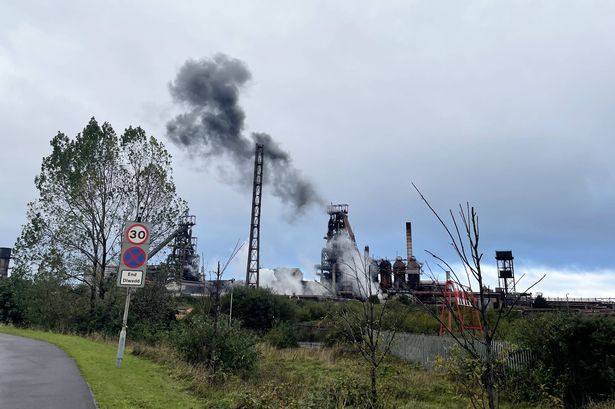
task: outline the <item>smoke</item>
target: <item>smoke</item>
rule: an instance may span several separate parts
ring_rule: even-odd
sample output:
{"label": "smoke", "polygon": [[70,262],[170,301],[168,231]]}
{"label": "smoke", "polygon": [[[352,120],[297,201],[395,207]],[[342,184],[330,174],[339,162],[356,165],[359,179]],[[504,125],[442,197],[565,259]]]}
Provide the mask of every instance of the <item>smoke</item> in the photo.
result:
{"label": "smoke", "polygon": [[172,142],[193,154],[206,158],[224,158],[230,160],[239,177],[229,182],[248,189],[252,184],[255,143],[264,144],[264,183],[272,188],[272,194],[293,207],[296,212],[301,213],[310,205],[323,203],[314,186],[293,166],[291,156],[267,133],[252,133],[249,138],[243,135],[245,114],[239,103],[240,91],[251,78],[251,74],[244,62],[218,53],[213,59],[187,60],[180,69],[174,81],[169,84],[170,92],[174,100],[186,107],[188,111],[179,115],[167,123],[167,134]]}

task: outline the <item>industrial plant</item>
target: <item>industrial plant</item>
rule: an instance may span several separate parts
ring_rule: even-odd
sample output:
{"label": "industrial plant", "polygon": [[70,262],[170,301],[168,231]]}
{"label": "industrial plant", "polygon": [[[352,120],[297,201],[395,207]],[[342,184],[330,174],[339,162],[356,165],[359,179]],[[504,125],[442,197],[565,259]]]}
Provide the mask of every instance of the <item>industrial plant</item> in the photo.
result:
{"label": "industrial plant", "polygon": [[[297,268],[262,269],[260,256],[261,208],[266,158],[266,145],[255,143],[252,200],[249,225],[248,256],[245,273],[245,280],[228,279],[218,280],[217,285],[225,292],[236,286],[267,287],[280,294],[299,298],[340,300],[349,299],[364,299],[374,296],[381,298],[404,296],[413,303],[443,305],[448,298],[453,297],[457,305],[475,305],[475,294],[469,285],[463,285],[448,272],[444,281],[425,276],[422,264],[418,262],[413,253],[412,225],[410,221],[405,223],[406,257],[399,256],[388,258],[373,258],[367,245],[361,252],[358,248],[356,238],[349,218],[349,204],[331,204],[326,207],[328,219],[319,263],[314,266],[319,281],[305,279],[302,271]],[[176,229],[147,254],[150,260],[161,251],[168,248],[169,252],[164,262],[149,266],[147,281],[163,281],[168,289],[177,295],[199,297],[209,295],[213,280],[205,272],[197,248],[197,239],[193,234],[196,219],[195,215],[184,215],[178,221]],[[497,267],[498,288],[484,288],[483,297],[492,309],[513,305],[523,308],[532,309],[536,297],[531,293],[518,292],[512,250],[495,251],[495,263]],[[564,308],[591,311],[615,311],[615,299],[567,299],[545,298],[538,294],[552,308]],[[11,248],[0,248],[0,279],[8,276]],[[117,267],[108,266],[109,273],[116,274]],[[265,272],[266,280],[261,277]]]}

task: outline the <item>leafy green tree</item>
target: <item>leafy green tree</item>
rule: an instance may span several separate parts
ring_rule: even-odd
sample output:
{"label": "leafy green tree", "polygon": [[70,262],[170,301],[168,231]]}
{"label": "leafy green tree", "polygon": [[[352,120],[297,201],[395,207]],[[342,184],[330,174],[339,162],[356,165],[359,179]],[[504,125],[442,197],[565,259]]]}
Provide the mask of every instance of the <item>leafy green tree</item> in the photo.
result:
{"label": "leafy green tree", "polygon": [[89,288],[90,310],[95,310],[96,299],[103,299],[110,285],[109,274],[117,263],[123,221],[138,216],[153,223],[152,241],[154,245],[172,231],[179,216],[186,211],[186,203],[177,196],[172,176],[171,157],[163,145],[153,137],[147,137],[143,129],[129,127],[119,138],[109,123],[100,125],[93,117],[82,132],[72,139],[60,132],[51,141],[52,153],[43,159],[40,174],[34,179],[40,197],[28,205],[27,221],[15,246],[16,271],[26,274],[36,274],[39,265],[52,254],[59,254],[63,268],[55,270],[59,278],[69,284],[81,283]]}

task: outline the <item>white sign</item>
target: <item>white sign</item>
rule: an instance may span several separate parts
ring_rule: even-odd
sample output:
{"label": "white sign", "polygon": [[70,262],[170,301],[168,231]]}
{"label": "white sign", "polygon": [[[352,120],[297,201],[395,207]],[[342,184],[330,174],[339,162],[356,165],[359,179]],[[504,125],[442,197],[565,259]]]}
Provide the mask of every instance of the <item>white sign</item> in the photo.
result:
{"label": "white sign", "polygon": [[142,224],[138,223],[130,226],[126,229],[126,239],[130,243],[134,245],[141,245],[145,243],[149,240],[149,232],[146,226]]}
{"label": "white sign", "polygon": [[144,284],[143,281],[143,275],[144,277],[143,271],[137,270],[122,270],[119,283],[121,286],[132,287],[132,286],[136,287],[140,287]]}

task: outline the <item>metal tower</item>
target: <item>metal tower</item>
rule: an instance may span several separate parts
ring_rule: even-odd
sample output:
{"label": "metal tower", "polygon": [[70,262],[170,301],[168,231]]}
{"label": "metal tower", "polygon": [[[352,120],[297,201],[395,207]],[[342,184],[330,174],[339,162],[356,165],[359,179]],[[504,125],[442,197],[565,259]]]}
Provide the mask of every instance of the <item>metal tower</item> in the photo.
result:
{"label": "metal tower", "polygon": [[200,281],[198,268],[200,263],[199,257],[196,251],[197,245],[197,238],[193,236],[192,229],[196,222],[196,217],[192,215],[185,215],[180,217],[178,228],[171,236],[174,240],[172,246],[172,251],[168,258],[168,263],[177,266],[181,269],[181,279],[188,281]]}
{"label": "metal tower", "polygon": [[513,258],[512,251],[496,251],[496,257],[498,273],[498,282],[500,287],[503,287],[505,295],[506,293],[507,295],[512,288],[512,293],[516,292],[515,283],[514,271]]}
{"label": "metal tower", "polygon": [[249,247],[246,277],[246,286],[259,288],[259,260],[260,238],[260,225],[263,169],[264,145],[257,143],[255,151],[254,173],[253,190]]}

